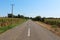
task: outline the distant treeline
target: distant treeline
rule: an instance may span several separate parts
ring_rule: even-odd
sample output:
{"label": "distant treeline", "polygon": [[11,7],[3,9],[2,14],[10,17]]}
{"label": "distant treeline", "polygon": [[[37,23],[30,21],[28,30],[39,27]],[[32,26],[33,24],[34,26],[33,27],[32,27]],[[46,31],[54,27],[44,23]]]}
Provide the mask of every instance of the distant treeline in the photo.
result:
{"label": "distant treeline", "polygon": [[40,21],[44,22],[45,17],[42,18],[41,16],[37,16],[33,18],[30,18],[35,21]]}
{"label": "distant treeline", "polygon": [[18,14],[17,16],[12,14],[8,14],[8,18],[24,18],[29,19],[29,17],[26,17],[22,15]]}
{"label": "distant treeline", "polygon": [[31,18],[33,17],[29,18],[35,21],[40,21],[44,22],[45,20],[46,19],[60,19],[60,18],[55,18],[51,17],[45,18],[47,17],[35,16],[37,17]]}
{"label": "distant treeline", "polygon": [[53,25],[53,27],[59,27],[60,29],[60,18],[55,18],[51,17],[47,18],[43,17],[43,19],[41,16],[37,16],[34,18],[30,18],[35,21],[40,21],[50,25]]}

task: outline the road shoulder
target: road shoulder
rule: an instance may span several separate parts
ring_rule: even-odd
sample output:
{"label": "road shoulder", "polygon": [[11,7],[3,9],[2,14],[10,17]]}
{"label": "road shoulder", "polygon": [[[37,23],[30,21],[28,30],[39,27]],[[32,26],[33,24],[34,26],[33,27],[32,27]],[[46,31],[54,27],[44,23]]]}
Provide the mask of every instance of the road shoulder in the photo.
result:
{"label": "road shoulder", "polygon": [[51,25],[45,24],[46,23],[36,21],[36,23],[45,28],[50,31],[59,36],[60,36],[60,32],[56,31],[55,32],[55,28],[54,30]]}

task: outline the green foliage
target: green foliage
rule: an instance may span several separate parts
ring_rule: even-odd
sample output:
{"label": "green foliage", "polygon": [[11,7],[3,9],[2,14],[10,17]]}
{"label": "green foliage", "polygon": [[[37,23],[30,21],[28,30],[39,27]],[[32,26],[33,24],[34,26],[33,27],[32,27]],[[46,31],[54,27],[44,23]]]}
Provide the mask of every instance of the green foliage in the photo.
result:
{"label": "green foliage", "polygon": [[[0,21],[1,22],[0,25],[1,23],[0,28],[0,33],[2,33],[9,29],[10,29],[24,22],[25,20],[26,22],[26,19],[18,18],[12,18],[14,19],[8,18],[3,18],[3,21],[2,22]],[[1,21],[2,18],[0,18]]]}
{"label": "green foliage", "polygon": [[31,20],[40,21],[41,21],[41,17],[40,16],[36,16],[36,17]]}
{"label": "green foliage", "polygon": [[55,25],[59,27],[60,27],[60,19],[58,18],[48,18],[44,19],[46,21],[44,21],[46,24]]}
{"label": "green foliage", "polygon": [[11,18],[12,18],[13,15],[12,14],[8,14],[8,17]]}
{"label": "green foliage", "polygon": [[35,21],[40,21],[44,22],[45,17],[41,18],[41,16],[36,16],[35,18],[31,18],[33,17],[29,18]]}
{"label": "green foliage", "polygon": [[56,25],[52,25],[52,28],[57,28],[57,26]]}
{"label": "green foliage", "polygon": [[8,18],[13,18],[11,17],[16,18],[26,18],[22,15],[18,14],[17,16],[10,14],[8,14]]}
{"label": "green foliage", "polygon": [[45,18],[45,17],[44,16],[41,20],[43,23]]}

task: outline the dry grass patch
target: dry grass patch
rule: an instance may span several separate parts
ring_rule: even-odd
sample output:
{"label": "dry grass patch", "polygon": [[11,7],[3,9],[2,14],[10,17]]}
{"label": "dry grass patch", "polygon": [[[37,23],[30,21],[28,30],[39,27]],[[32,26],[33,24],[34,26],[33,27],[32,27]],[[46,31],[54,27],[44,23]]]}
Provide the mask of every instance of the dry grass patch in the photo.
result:
{"label": "dry grass patch", "polygon": [[26,19],[18,18],[12,18],[14,19],[10,18],[0,18],[0,34],[8,30],[9,29],[10,29],[26,21]]}

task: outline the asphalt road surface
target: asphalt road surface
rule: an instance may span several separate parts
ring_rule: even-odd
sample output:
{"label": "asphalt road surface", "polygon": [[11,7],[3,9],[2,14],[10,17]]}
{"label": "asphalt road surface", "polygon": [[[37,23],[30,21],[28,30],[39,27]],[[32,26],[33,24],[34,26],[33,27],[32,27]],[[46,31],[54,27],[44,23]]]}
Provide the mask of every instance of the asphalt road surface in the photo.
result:
{"label": "asphalt road surface", "polygon": [[18,26],[7,31],[0,35],[0,40],[60,40],[60,37],[59,37],[50,31],[42,27],[34,22],[30,20],[28,20],[28,21]]}

